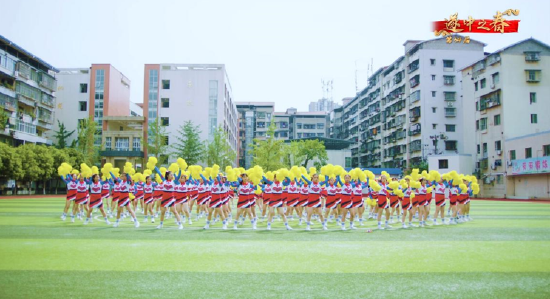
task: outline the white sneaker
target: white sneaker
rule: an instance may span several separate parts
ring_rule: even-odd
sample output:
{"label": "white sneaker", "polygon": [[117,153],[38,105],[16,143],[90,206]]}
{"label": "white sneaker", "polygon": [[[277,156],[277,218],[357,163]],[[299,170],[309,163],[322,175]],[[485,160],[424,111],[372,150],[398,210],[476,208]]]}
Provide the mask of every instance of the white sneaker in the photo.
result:
{"label": "white sneaker", "polygon": [[254,222],[252,226],[252,229],[255,230],[257,229],[256,224],[256,222]]}
{"label": "white sneaker", "polygon": [[387,225],[386,223],[385,228],[392,228],[392,226],[388,224]]}
{"label": "white sneaker", "polygon": [[75,218],[73,217],[71,217],[71,222],[74,223],[75,222]]}
{"label": "white sneaker", "polygon": [[86,225],[88,224],[88,219],[86,219],[83,224]]}
{"label": "white sneaker", "polygon": [[192,225],[192,221],[191,218],[189,218],[188,223],[190,225]]}
{"label": "white sneaker", "polygon": [[288,224],[286,227],[286,229],[290,231],[293,230]]}
{"label": "white sneaker", "polygon": [[209,229],[209,224],[208,223],[202,228],[205,229]]}
{"label": "white sneaker", "polygon": [[323,225],[323,230],[326,230],[324,231],[328,230],[327,226],[325,225]]}
{"label": "white sneaker", "polygon": [[222,229],[226,230],[227,228],[227,223],[223,225]]}
{"label": "white sneaker", "polygon": [[310,225],[307,225],[306,227],[306,231],[310,231],[311,230]]}
{"label": "white sneaker", "polygon": [[378,225],[378,229],[380,230],[384,230],[384,228],[380,225]]}
{"label": "white sneaker", "polygon": [[106,220],[106,224],[109,225],[111,225],[111,222],[108,220]]}
{"label": "white sneaker", "polygon": [[138,222],[137,219],[134,223],[135,228],[139,228],[140,226],[139,220]]}
{"label": "white sneaker", "polygon": [[410,227],[419,227],[417,225],[410,223],[412,224],[409,224]]}
{"label": "white sneaker", "polygon": [[162,229],[163,227],[163,225],[161,224],[156,227],[158,229]]}
{"label": "white sneaker", "polygon": [[268,223],[267,228],[267,230],[271,230],[271,225],[272,224]]}
{"label": "white sneaker", "polygon": [[235,230],[239,229],[238,228],[237,225],[234,225],[233,228]]}
{"label": "white sneaker", "polygon": [[151,223],[155,223],[155,218],[152,218],[151,221]]}
{"label": "white sneaker", "polygon": [[66,216],[64,215],[62,215],[61,218],[62,221],[65,221],[66,220]]}
{"label": "white sneaker", "polygon": [[183,228],[183,224],[179,224],[178,229],[182,230]]}
{"label": "white sneaker", "polygon": [[341,229],[342,230],[344,231],[347,230],[344,224],[343,226],[342,224]]}
{"label": "white sneaker", "polygon": [[117,228],[119,226],[119,222],[114,222],[116,223],[112,226],[115,228]]}
{"label": "white sneaker", "polygon": [[407,229],[408,227],[405,223],[404,225],[403,223],[402,228]]}
{"label": "white sneaker", "polygon": [[358,229],[353,225],[352,226],[351,225],[349,229],[354,230]]}

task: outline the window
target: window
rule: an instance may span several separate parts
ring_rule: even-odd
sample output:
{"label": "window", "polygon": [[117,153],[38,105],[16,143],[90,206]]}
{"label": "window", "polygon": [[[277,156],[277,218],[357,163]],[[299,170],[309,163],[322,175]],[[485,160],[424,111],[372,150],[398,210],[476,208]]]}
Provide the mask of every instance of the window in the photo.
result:
{"label": "window", "polygon": [[456,76],[443,76],[444,80],[444,85],[454,85],[455,77]]}
{"label": "window", "polygon": [[346,157],[345,160],[345,166],[346,168],[351,167],[351,157]]}
{"label": "window", "polygon": [[480,110],[480,106],[479,101],[476,101],[476,111],[479,111]]}
{"label": "window", "polygon": [[169,145],[169,136],[164,136],[165,145]]}
{"label": "window", "polygon": [[531,122],[532,124],[536,124],[537,122],[537,114],[531,114]]}
{"label": "window", "polygon": [[516,152],[515,150],[511,150],[510,153],[510,160],[516,160]]}
{"label": "window", "polygon": [[436,60],[434,59],[430,59],[430,65],[434,66],[436,62]]}
{"label": "window", "polygon": [[450,140],[446,140],[445,143],[445,150],[456,151],[457,149],[457,141]]}
{"label": "window", "polygon": [[257,112],[257,116],[256,117],[260,119],[264,119],[266,117],[266,113],[264,112]]}
{"label": "window", "polygon": [[[324,137],[324,133],[317,133],[317,137]],[[314,133],[313,132],[313,134],[314,134]]]}
{"label": "window", "polygon": [[543,145],[543,156],[550,156],[550,144],[548,145]]}
{"label": "window", "polygon": [[264,128],[266,127],[266,123],[264,122],[257,122],[256,127],[259,128]]}
{"label": "window", "polygon": [[436,79],[436,75],[431,75],[432,81],[435,81]]}
{"label": "window", "polygon": [[313,124],[304,124],[303,127],[305,129],[315,129],[315,125]]}
{"label": "window", "polygon": [[87,102],[85,101],[80,101],[79,104],[79,111],[87,111]]}
{"label": "window", "polygon": [[526,77],[527,82],[539,82],[540,80],[540,70],[526,70],[526,74],[527,78]]}
{"label": "window", "polygon": [[432,91],[431,94],[432,92],[432,97],[436,97],[436,91]]}
{"label": "window", "polygon": [[480,144],[477,144],[477,154],[480,154],[481,149]]}
{"label": "window", "polygon": [[169,108],[170,101],[169,98],[162,98],[161,100],[162,108]]}
{"label": "window", "polygon": [[480,84],[480,88],[482,89],[486,87],[486,79],[484,78],[485,79],[481,79]]}
{"label": "window", "polygon": [[452,124],[446,124],[446,132],[455,132],[456,129],[456,125]]}
{"label": "window", "polygon": [[297,123],[297,129],[302,129],[302,123]]}
{"label": "window", "polygon": [[81,83],[80,86],[80,93],[87,93],[87,87],[88,87],[87,83]]}
{"label": "window", "polygon": [[297,133],[298,137],[298,138],[302,138],[302,133]]}
{"label": "window", "polygon": [[492,84],[495,85],[499,83],[499,74],[498,72],[493,74],[492,75]]}
{"label": "window", "polygon": [[487,143],[483,143],[482,145],[483,151],[484,156],[486,156],[488,151],[488,145]]}
{"label": "window", "polygon": [[475,89],[475,91],[478,91],[478,82],[476,82],[474,83]]}
{"label": "window", "polygon": [[495,151],[500,151],[501,149],[501,141],[499,140],[500,141],[495,141]]}
{"label": "window", "polygon": [[454,69],[454,60],[443,60],[443,65],[444,69]]}
{"label": "window", "polygon": [[106,137],[105,140],[105,148],[108,150],[110,150],[112,145],[112,138],[110,137]]}
{"label": "window", "polygon": [[326,124],[322,123],[317,123],[317,129],[324,129],[324,125]]}
{"label": "window", "polygon": [[117,137],[119,138],[115,138],[115,150],[120,151],[128,151],[129,149],[129,138],[127,137]]}
{"label": "window", "polygon": [[480,130],[486,130],[487,128],[487,118],[481,118],[480,121]]}
{"label": "window", "polygon": [[498,115],[494,115],[494,125],[496,126],[501,124],[501,121],[500,114],[496,114]]}
{"label": "window", "polygon": [[439,169],[448,169],[448,159],[440,159],[439,162]]}
{"label": "window", "polygon": [[496,176],[496,183],[499,184],[503,184],[503,175],[500,175],[500,174]]}
{"label": "window", "polygon": [[435,129],[437,128],[437,124],[432,124],[432,128]]}
{"label": "window", "polygon": [[161,125],[164,126],[169,126],[169,118],[167,117],[161,117]]}
{"label": "window", "polygon": [[533,52],[527,51],[523,54],[525,54],[525,61],[538,61],[540,60],[540,56],[539,53],[541,52]]}
{"label": "window", "polygon": [[532,104],[536,103],[536,94],[535,92],[531,92],[530,95],[530,104]]}
{"label": "window", "polygon": [[444,95],[445,101],[455,101],[456,99],[456,92],[444,92]]}
{"label": "window", "polygon": [[170,80],[162,80],[162,89],[168,90],[169,88],[170,90]]}
{"label": "window", "polygon": [[480,121],[478,120],[476,120],[476,130],[479,130],[480,128]]}
{"label": "window", "polygon": [[134,137],[133,140],[133,150],[136,151],[140,151],[141,149],[141,138],[137,137]]}
{"label": "window", "polygon": [[532,148],[525,148],[525,159],[528,159],[532,157]]}
{"label": "window", "polygon": [[436,107],[432,107],[432,112],[435,113],[436,113],[436,109],[438,109]]}

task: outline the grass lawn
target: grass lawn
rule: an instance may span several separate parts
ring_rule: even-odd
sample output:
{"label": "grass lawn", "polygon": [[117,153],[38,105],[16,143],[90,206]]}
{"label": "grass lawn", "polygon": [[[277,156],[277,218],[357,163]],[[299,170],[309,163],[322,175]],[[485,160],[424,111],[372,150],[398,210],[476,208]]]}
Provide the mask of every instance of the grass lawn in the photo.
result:
{"label": "grass lawn", "polygon": [[64,222],[59,219],[64,203],[64,198],[0,200],[0,298],[169,298],[362,298],[366,297],[425,298],[518,298],[550,298],[550,204],[474,200],[471,213],[473,221],[457,225],[407,229],[398,229],[398,223],[389,231],[377,231],[375,222],[370,220],[356,231],[340,231],[335,223],[329,224],[329,231],[322,231],[319,222],[313,225],[314,230],[307,232],[295,220],[290,222],[295,231],[286,231],[281,221],[274,222],[272,231],[265,231],[266,221],[258,223],[258,231],[252,231],[249,221],[237,230],[221,230],[221,223],[215,223],[209,231],[202,230],[204,218],[177,231],[173,218],[166,220],[164,230],[155,229],[157,223],[144,223],[140,213],[141,228],[135,229],[127,218],[118,229],[107,226],[97,212],[93,223],[86,226],[79,220],[72,224],[69,218]]}

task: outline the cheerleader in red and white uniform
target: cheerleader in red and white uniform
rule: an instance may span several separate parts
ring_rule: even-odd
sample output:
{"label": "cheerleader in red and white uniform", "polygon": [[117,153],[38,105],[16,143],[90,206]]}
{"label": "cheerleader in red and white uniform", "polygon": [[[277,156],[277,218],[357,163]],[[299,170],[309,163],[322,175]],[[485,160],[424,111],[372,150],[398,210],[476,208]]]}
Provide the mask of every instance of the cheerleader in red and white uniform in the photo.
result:
{"label": "cheerleader in red and white uniform", "polygon": [[[77,188],[77,181],[76,183],[77,178],[76,174],[71,174],[73,175],[67,175],[66,178],[61,177],[62,180],[66,183],[67,189],[66,201],[63,213],[61,217],[61,218],[64,222],[65,220],[72,201],[75,206],[74,202],[76,198]],[[74,223],[74,212],[71,216],[71,217]]]}
{"label": "cheerleader in red and white uniform", "polygon": [[429,211],[429,202],[427,198],[427,191],[425,179],[420,179],[421,187],[415,190],[416,194],[419,198],[419,213],[418,211],[419,219],[419,226],[423,228],[426,224],[427,226],[426,221]]}
{"label": "cheerleader in red and white uniform", "polygon": [[190,191],[190,185],[187,181],[187,178],[185,174],[181,175],[181,169],[178,176],[176,176],[175,183],[176,183],[175,190],[175,195],[176,199],[175,206],[178,213],[184,217],[187,217],[189,225],[191,225],[192,221],[190,216],[188,204]]}
{"label": "cheerleader in red and white uniform", "polygon": [[265,183],[260,186],[262,186],[263,194],[262,214],[262,219],[266,219],[266,215],[269,210],[270,203],[272,199],[273,195],[272,188],[269,184]]}
{"label": "cheerleader in red and white uniform", "polygon": [[138,212],[137,211],[137,204],[139,203],[143,212],[144,208],[144,204],[143,203],[144,197],[143,184],[142,186],[141,182],[137,182],[134,184],[135,192],[135,198],[133,202],[134,206],[134,211]]}
{"label": "cheerleader in red and white uniform", "polygon": [[450,188],[449,201],[452,212],[452,216],[449,222],[449,224],[457,224],[457,209],[459,194],[458,186],[454,184],[452,179],[449,184],[451,186]]}
{"label": "cheerleader in red and white uniform", "polygon": [[293,217],[293,212],[298,204],[299,203],[300,193],[300,187],[296,182],[294,179],[286,188],[287,198],[287,209],[286,213],[287,219]]}
{"label": "cheerleader in red and white uniform", "polygon": [[109,182],[102,182],[99,178],[99,174],[93,174],[91,179],[90,186],[90,199],[89,208],[87,213],[87,217],[84,224],[88,224],[88,222],[91,222],[91,213],[93,208],[98,208],[102,214],[107,225],[111,224],[108,219],[103,207],[103,198],[102,192],[103,188],[103,184]]}
{"label": "cheerleader in red and white uniform", "polygon": [[174,194],[175,185],[174,180],[174,176],[171,171],[166,171],[164,178],[159,169],[155,166],[155,171],[159,174],[163,182],[162,187],[163,185],[161,204],[160,223],[157,229],[163,229],[164,218],[167,210],[169,209],[174,215],[176,219],[176,224],[178,225],[178,229],[183,229],[183,225],[181,221],[181,218],[178,212],[174,206],[175,201]]}
{"label": "cheerleader in red and white uniform", "polygon": [[362,227],[363,223],[363,214],[365,209],[364,206],[363,192],[363,188],[368,187],[368,180],[367,178],[367,182],[363,183],[359,181],[354,182],[353,187],[353,195],[352,199],[353,203],[352,209],[354,217],[356,215],[357,215],[359,222]]}
{"label": "cheerleader in red and white uniform", "polygon": [[399,199],[399,198],[397,194],[396,193],[397,190],[392,190],[391,188],[387,187],[388,192],[389,204],[391,209],[390,214],[390,219],[389,223],[392,224],[394,223],[393,219],[394,211],[395,213],[397,209],[398,211]]}
{"label": "cheerleader in red and white uniform", "polygon": [[107,215],[111,218],[113,217],[110,208],[109,201],[108,201],[111,195],[110,196],[110,191],[112,187],[112,183],[110,180],[106,180],[103,178],[104,180],[101,180],[101,184],[102,188],[101,193],[101,197],[103,201],[103,206],[108,208]]}
{"label": "cheerleader in red and white uniform", "polygon": [[211,197],[210,190],[211,192],[210,184],[202,178],[200,178],[197,187],[198,193],[198,197],[196,202],[197,204],[197,209],[196,213],[197,215],[196,222],[197,220],[208,212],[207,207]]}
{"label": "cheerleader in red and white uniform", "polygon": [[[403,214],[402,217],[402,226],[403,228],[407,228],[412,225],[412,217],[416,210],[416,209],[411,201],[411,197],[412,189],[410,185],[410,180],[407,176],[405,179],[407,183],[407,188],[403,190],[404,197],[401,203],[402,207]],[[408,213],[409,222],[409,226],[406,225],[406,219]],[[412,199],[414,199],[418,196],[416,196]]]}
{"label": "cheerleader in red and white uniform", "polygon": [[433,219],[434,225],[438,225],[437,222],[437,218],[439,214],[440,216],[444,225],[445,223],[445,206],[446,202],[445,197],[445,191],[448,187],[446,182],[442,179],[437,183],[433,182],[432,186],[433,185],[435,193],[435,201],[436,207],[434,217]]}
{"label": "cheerleader in red and white uniform", "polygon": [[297,213],[299,217],[299,225],[302,225],[302,220],[304,209],[307,209],[308,200],[309,192],[309,188],[308,184],[300,181],[299,185],[300,187],[300,194],[299,201],[296,206]]}
{"label": "cheerleader in red and white uniform", "polygon": [[[209,229],[212,218],[215,212],[221,217],[223,226],[222,227],[223,229],[227,229],[227,224],[226,217],[221,207],[225,191],[221,183],[220,178],[216,178],[216,180],[212,183],[211,188],[211,192],[212,196],[210,201],[209,208],[208,217],[204,229]],[[209,181],[205,177],[201,175],[204,181]]]}
{"label": "cheerleader in red and white uniform", "polygon": [[139,227],[139,223],[133,210],[130,204],[130,200],[129,196],[130,192],[130,188],[133,184],[132,183],[129,175],[124,173],[120,174],[120,179],[117,179],[115,175],[112,172],[111,175],[114,181],[119,183],[119,197],[118,202],[117,217],[116,221],[114,225],[115,228],[119,226],[120,219],[124,206],[130,214],[135,227],[137,228]]}
{"label": "cheerleader in red and white uniform", "polygon": [[147,176],[145,179],[145,183],[142,186],[144,193],[144,213],[145,217],[144,222],[148,222],[148,212],[151,217],[151,223],[155,223],[155,216],[153,210],[153,206],[155,201],[153,196],[154,192],[154,187],[155,183],[152,182],[151,176]]}
{"label": "cheerleader in red and white uniform", "polygon": [[[326,179],[326,183],[325,186],[327,194],[327,196],[325,206],[325,219],[328,219],[329,215],[330,214],[336,210],[341,201],[341,194],[340,194],[338,186],[337,186],[335,178],[331,178],[329,179],[327,175]],[[329,216],[333,218],[333,215]]]}
{"label": "cheerleader in red and white uniform", "polygon": [[[253,200],[253,193],[255,189],[254,185],[250,182],[247,174],[243,173],[239,179],[240,180],[232,185],[237,188],[238,192],[237,213],[234,222],[234,229],[238,229],[237,225],[239,224],[239,219],[242,215],[246,216],[247,214],[251,216],[250,210],[250,206]],[[256,229],[254,218],[250,217],[253,229]]]}
{"label": "cheerleader in red and white uniform", "polygon": [[[153,196],[155,201],[154,205],[156,214],[157,217],[161,216],[160,215],[160,209],[162,201],[163,194],[164,188],[164,184],[162,180],[159,181],[161,182],[155,183]],[[153,180],[155,176],[154,174],[153,174],[152,175]],[[160,177],[162,178],[162,174]]]}
{"label": "cheerleader in red and white uniform", "polygon": [[348,212],[350,213],[350,229],[356,229],[353,223],[352,211],[353,205],[353,186],[351,183],[351,175],[345,175],[343,184],[338,175],[337,179],[341,187],[341,192],[340,211],[341,215],[340,216],[341,229],[346,231],[345,223]]}
{"label": "cheerleader in red and white uniform", "polygon": [[[390,217],[389,204],[387,197],[389,190],[387,179],[385,175],[380,175],[380,184],[381,188],[378,193],[377,210],[378,229],[391,228],[391,226],[387,223]],[[385,211],[385,227],[383,228],[381,224],[381,219],[383,211]]]}
{"label": "cheerleader in red and white uniform", "polygon": [[267,230],[271,230],[271,223],[275,214],[275,208],[280,217],[282,217],[284,224],[287,230],[293,230],[288,224],[287,219],[284,213],[283,208],[283,190],[285,186],[289,184],[288,179],[285,179],[285,183],[278,180],[276,174],[274,177],[274,181],[269,181],[267,178],[263,178],[266,183],[266,189],[271,186],[271,198],[269,204],[269,214],[267,224]]}
{"label": "cheerleader in red and white uniform", "polygon": [[[77,213],[78,211],[78,218],[81,219],[80,212],[81,211],[83,206],[87,213],[88,209],[88,205],[87,207],[88,199],[88,182],[81,173],[78,178],[80,179],[76,182],[76,188],[77,192],[76,194],[75,205],[73,205],[73,215]],[[74,222],[74,215],[70,221]]]}
{"label": "cheerleader in red and white uniform", "polygon": [[322,186],[319,182],[319,178],[318,174],[313,174],[310,182],[306,177],[302,175],[302,177],[308,184],[308,193],[309,193],[308,197],[307,218],[307,225],[306,230],[310,231],[311,221],[311,216],[315,213],[319,216],[323,226],[323,230],[327,230],[326,222],[323,216],[321,208],[321,200],[322,194],[324,190]]}
{"label": "cheerleader in red and white uniform", "polygon": [[119,180],[115,178],[114,181],[114,185],[112,195],[111,206],[111,210],[114,214],[116,210],[117,212],[118,206],[117,208],[120,195],[120,185],[118,181]]}
{"label": "cheerleader in red and white uniform", "polygon": [[[189,199],[188,203],[189,209],[189,214],[191,215],[193,208],[198,198],[198,189],[197,184],[192,177],[190,175],[188,188],[189,192]],[[197,214],[198,216],[198,211]]]}

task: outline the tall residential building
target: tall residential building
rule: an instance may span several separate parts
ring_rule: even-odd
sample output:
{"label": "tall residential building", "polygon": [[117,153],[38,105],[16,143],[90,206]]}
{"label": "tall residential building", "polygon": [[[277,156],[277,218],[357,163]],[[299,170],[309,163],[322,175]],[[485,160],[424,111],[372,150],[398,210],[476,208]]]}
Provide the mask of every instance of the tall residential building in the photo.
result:
{"label": "tall residential building", "polygon": [[0,35],[0,104],[2,108],[0,112],[5,114],[9,118],[4,130],[0,130],[0,140],[16,146],[28,142],[40,144],[52,144],[51,140],[46,139],[48,132],[52,129],[54,109],[56,100],[57,81],[56,77],[57,69],[4,37]]}
{"label": "tall residential building", "polygon": [[317,101],[311,102],[309,105],[309,112],[319,112],[323,111],[325,112],[329,112],[337,108],[342,106],[335,102],[330,99],[324,98],[322,98]]}
{"label": "tall residential building", "polygon": [[267,130],[271,122],[274,111],[274,102],[235,102],[238,113],[239,138],[238,147],[238,161],[239,165],[248,168],[252,166],[253,157],[252,155],[250,146],[255,138],[260,139],[265,139]]}
{"label": "tall residential building", "polygon": [[175,137],[180,127],[187,121],[191,121],[194,125],[198,125],[201,131],[200,140],[211,140],[216,129],[220,126],[227,135],[227,141],[233,150],[237,153],[237,109],[232,96],[231,88],[226,71],[225,65],[221,64],[146,64],[144,78],[144,114],[147,120],[145,124],[146,135],[148,132],[148,124],[158,120],[160,124],[166,127],[167,133],[166,140],[169,146],[176,141]]}
{"label": "tall residential building", "polygon": [[462,69],[464,114],[465,145],[470,148],[476,158],[473,162],[477,173],[480,178],[481,193],[483,197],[514,198],[550,198],[549,182],[550,178],[550,119],[547,115],[550,109],[550,46],[531,38],[511,45],[489,55]]}
{"label": "tall residential building", "polygon": [[[106,130],[107,126],[103,122],[104,117],[109,116],[130,116],[130,80],[114,67],[109,64],[93,64],[89,68],[66,68],[60,69],[58,76],[58,81],[57,104],[55,110],[55,131],[59,128],[58,121],[64,124],[68,131],[77,130],[80,122],[91,117],[98,125],[101,129],[100,132]],[[97,146],[101,145],[102,136],[101,133],[96,141]],[[76,131],[68,141],[69,143],[77,137]]]}
{"label": "tall residential building", "polygon": [[297,139],[309,137],[328,137],[329,127],[330,126],[329,113],[327,112],[298,112],[293,108],[289,108],[286,113],[290,116],[289,133],[290,139]]}
{"label": "tall residential building", "polygon": [[401,168],[412,167],[426,161],[428,156],[445,154],[454,156],[458,159],[468,159],[465,148],[462,125],[463,114],[460,88],[461,76],[459,69],[483,57],[484,44],[473,40],[468,44],[447,44],[445,38],[423,41],[405,41],[405,55],[398,58],[391,64],[376,71],[368,80],[368,86],[343,107],[343,137],[354,143],[351,147],[352,155],[352,167],[378,167]]}

